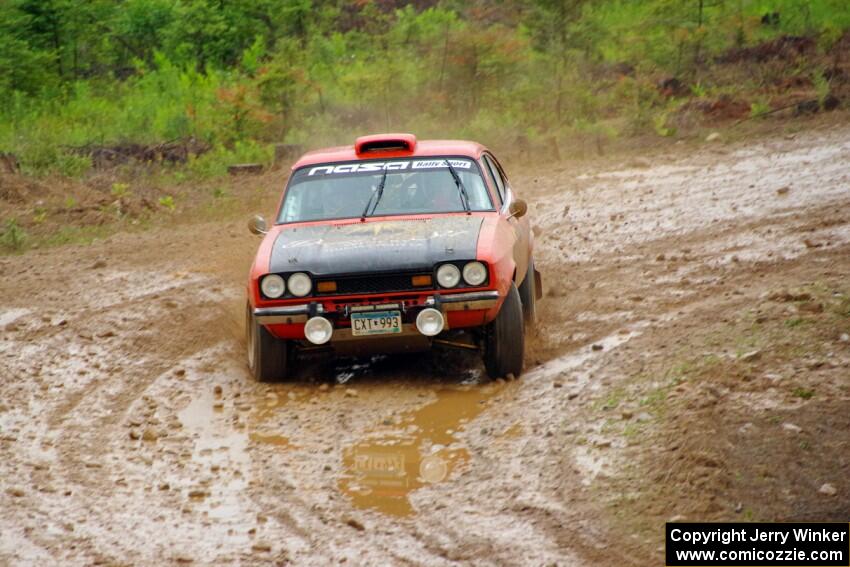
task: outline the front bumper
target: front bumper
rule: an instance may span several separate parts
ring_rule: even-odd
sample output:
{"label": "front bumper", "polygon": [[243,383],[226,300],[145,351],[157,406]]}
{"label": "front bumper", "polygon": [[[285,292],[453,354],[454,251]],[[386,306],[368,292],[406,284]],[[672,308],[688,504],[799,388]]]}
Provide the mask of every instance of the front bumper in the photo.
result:
{"label": "front bumper", "polygon": [[425,308],[432,307],[445,313],[457,311],[488,310],[494,308],[498,303],[500,297],[498,291],[485,291],[447,294],[443,295],[438,293],[428,296],[424,302],[409,306],[405,301],[392,302],[370,305],[348,305],[332,313],[326,310],[322,304],[315,301],[311,303],[273,307],[254,308],[253,314],[257,322],[262,325],[291,324],[305,323],[309,318],[319,315],[325,316],[331,319],[346,318],[353,312],[384,310],[418,311]]}

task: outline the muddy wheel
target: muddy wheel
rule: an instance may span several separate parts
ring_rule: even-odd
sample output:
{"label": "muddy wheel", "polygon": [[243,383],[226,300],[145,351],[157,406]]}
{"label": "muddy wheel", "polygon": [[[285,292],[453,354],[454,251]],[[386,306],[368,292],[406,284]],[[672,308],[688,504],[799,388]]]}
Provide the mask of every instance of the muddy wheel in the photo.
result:
{"label": "muddy wheel", "polygon": [[526,325],[532,325],[536,320],[536,299],[537,295],[535,275],[534,270],[533,259],[529,259],[527,273],[522,283],[519,287],[519,292],[523,314]]}
{"label": "muddy wheel", "polygon": [[246,323],[248,366],[254,378],[261,382],[270,382],[281,381],[288,378],[291,355],[291,348],[289,341],[278,339],[271,334],[265,327],[256,322],[251,313],[250,306],[246,312]]}
{"label": "muddy wheel", "polygon": [[522,371],[524,354],[524,323],[522,306],[519,293],[513,282],[496,318],[486,327],[484,346],[484,362],[488,375],[493,379],[512,374],[517,378]]}

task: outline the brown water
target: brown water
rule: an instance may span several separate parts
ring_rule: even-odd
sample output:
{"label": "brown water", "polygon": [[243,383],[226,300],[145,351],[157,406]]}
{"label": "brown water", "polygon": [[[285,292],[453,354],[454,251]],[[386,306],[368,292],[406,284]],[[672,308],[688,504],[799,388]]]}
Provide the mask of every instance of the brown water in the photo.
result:
{"label": "brown water", "polygon": [[503,384],[447,388],[436,391],[436,400],[416,410],[403,414],[399,419],[380,425],[344,451],[343,462],[344,473],[339,482],[339,489],[351,498],[354,505],[363,508],[373,508],[390,515],[405,516],[415,513],[407,497],[411,492],[429,484],[450,481],[469,459],[469,453],[456,436],[465,424],[486,409],[489,400],[503,389]]}
{"label": "brown water", "polygon": [[[415,513],[408,498],[411,492],[430,484],[452,481],[469,459],[469,453],[457,436],[466,424],[487,408],[491,399],[507,387],[503,382],[483,385],[442,386],[438,389],[420,388],[428,401],[423,405],[384,420],[342,451],[342,472],[337,483],[338,488],[356,507],[372,509],[395,516],[407,516]],[[251,424],[264,432],[253,431],[248,434],[251,441],[273,445],[283,451],[298,446],[298,441],[269,430],[263,423],[270,420],[288,403],[302,403],[319,395],[317,389],[309,387],[275,391],[277,395],[260,404]],[[331,392],[333,397],[341,392]]]}

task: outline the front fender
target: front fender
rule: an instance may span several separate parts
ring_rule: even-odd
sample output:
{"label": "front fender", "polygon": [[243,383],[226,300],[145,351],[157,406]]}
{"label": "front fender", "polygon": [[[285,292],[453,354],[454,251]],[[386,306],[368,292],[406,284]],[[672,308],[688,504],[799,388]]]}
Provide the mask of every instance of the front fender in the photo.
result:
{"label": "front fender", "polygon": [[482,226],[478,239],[477,258],[488,262],[491,267],[491,274],[495,288],[499,291],[500,296],[504,297],[508,292],[510,286],[514,281],[516,269],[516,264],[513,254],[513,249],[518,237],[515,230],[508,221],[501,217],[494,216],[486,219]]}

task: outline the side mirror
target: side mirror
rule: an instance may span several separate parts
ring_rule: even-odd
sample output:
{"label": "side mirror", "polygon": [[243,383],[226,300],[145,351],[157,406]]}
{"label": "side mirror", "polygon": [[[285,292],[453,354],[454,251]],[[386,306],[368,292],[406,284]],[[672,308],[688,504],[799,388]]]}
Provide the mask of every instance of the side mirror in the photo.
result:
{"label": "side mirror", "polygon": [[268,231],[266,222],[263,216],[259,215],[255,215],[249,220],[248,225],[249,231],[253,234],[257,235],[266,234]]}
{"label": "side mirror", "polygon": [[522,199],[517,198],[510,203],[509,208],[510,217],[520,218],[526,214],[528,209],[527,203]]}

